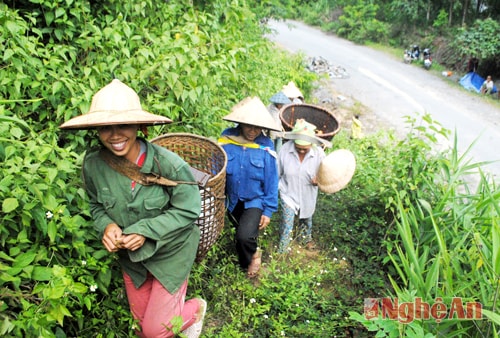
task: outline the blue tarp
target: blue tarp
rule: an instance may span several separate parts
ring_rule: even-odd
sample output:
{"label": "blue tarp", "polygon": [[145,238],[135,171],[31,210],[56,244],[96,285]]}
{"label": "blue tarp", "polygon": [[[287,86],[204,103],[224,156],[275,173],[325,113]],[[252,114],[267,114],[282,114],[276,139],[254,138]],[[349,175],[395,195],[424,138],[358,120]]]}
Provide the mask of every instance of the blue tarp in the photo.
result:
{"label": "blue tarp", "polygon": [[[479,93],[482,85],[485,80],[484,78],[483,78],[478,74],[474,72],[469,72],[461,78],[459,82],[462,86],[468,90],[473,90]],[[492,93],[496,93],[497,89],[495,85],[494,86],[492,92]]]}

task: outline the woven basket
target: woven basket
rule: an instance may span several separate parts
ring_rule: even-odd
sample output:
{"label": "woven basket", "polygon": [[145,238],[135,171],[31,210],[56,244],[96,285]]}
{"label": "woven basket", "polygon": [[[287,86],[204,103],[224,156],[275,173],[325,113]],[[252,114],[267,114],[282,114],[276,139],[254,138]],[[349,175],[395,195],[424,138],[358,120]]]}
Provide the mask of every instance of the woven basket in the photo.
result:
{"label": "woven basket", "polygon": [[224,226],[225,208],[225,188],[227,157],[222,148],[215,142],[202,136],[186,133],[172,133],[165,134],[151,140],[152,143],[162,146],[177,154],[192,167],[211,176],[204,187],[200,186],[201,202],[201,212],[199,217],[196,222],[200,229],[201,235],[196,260],[201,261],[218,238]]}
{"label": "woven basket", "polygon": [[279,113],[280,119],[285,130],[286,131],[291,131],[297,119],[304,119],[308,122],[315,125],[320,132],[315,135],[329,141],[333,138],[336,133],[340,130],[340,122],[331,112],[321,107],[309,104],[290,104],[282,107]]}

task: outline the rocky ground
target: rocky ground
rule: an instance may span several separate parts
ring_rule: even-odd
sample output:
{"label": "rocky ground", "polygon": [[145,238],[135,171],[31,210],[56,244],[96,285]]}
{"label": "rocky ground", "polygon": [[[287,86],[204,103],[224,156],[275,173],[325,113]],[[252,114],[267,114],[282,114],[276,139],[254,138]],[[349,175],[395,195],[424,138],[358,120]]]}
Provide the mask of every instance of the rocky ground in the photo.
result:
{"label": "rocky ground", "polygon": [[380,130],[380,128],[389,128],[389,123],[378,118],[368,107],[364,106],[353,98],[345,96],[337,88],[342,79],[321,79],[317,84],[317,88],[313,91],[311,99],[308,103],[320,106],[332,112],[340,122],[342,129],[350,132],[351,128],[351,123],[353,115],[358,115],[363,127],[363,132],[366,134],[374,133]]}

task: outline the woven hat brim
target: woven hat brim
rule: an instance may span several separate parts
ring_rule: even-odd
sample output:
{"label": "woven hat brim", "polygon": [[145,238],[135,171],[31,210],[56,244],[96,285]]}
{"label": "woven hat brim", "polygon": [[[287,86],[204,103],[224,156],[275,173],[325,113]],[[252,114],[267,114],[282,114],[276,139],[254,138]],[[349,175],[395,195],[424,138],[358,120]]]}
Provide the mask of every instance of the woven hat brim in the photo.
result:
{"label": "woven hat brim", "polygon": [[274,120],[267,123],[263,121],[257,121],[253,119],[248,119],[236,117],[232,117],[228,115],[222,119],[224,119],[224,120],[241,124],[246,124],[262,128],[263,129],[269,129],[275,131],[281,132],[282,131],[280,128],[276,127],[276,122],[275,124]]}
{"label": "woven hat brim", "polygon": [[261,100],[257,97],[248,97],[233,107],[232,112],[222,118],[224,120],[237,123],[247,124],[265,129],[268,129],[280,132],[282,130],[280,125],[278,125]]}
{"label": "woven hat brim", "polygon": [[332,143],[327,140],[315,136],[311,136],[299,133],[291,132],[284,132],[283,134],[283,138],[291,140],[301,140],[309,143],[318,145],[322,145],[328,148],[332,147]]}
{"label": "woven hat brim", "polygon": [[127,111],[95,111],[75,117],[62,124],[59,128],[64,129],[89,129],[101,126],[112,125],[127,124],[150,125],[156,125],[172,123],[172,120],[166,117],[150,113],[143,110],[129,110]]}
{"label": "woven hat brim", "polygon": [[332,194],[341,190],[346,187],[351,180],[354,174],[356,166],[356,162],[354,154],[350,151],[346,149],[339,149],[326,156],[321,163],[317,175],[318,188],[323,192],[328,194]]}

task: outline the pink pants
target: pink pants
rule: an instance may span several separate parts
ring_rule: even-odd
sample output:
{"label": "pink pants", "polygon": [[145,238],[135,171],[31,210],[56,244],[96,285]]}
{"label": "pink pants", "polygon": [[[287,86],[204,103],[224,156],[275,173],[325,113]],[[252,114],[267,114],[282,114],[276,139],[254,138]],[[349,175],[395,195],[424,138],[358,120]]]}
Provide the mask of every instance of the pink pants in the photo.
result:
{"label": "pink pants", "polygon": [[156,278],[149,274],[144,284],[138,288],[135,287],[129,275],[123,272],[125,286],[129,304],[133,317],[139,321],[142,331],[137,333],[139,337],[146,338],[156,338],[173,337],[174,333],[170,330],[172,326],[171,321],[174,316],[181,316],[183,320],[182,331],[194,323],[196,314],[200,305],[196,299],[192,299],[185,302],[185,297],[187,289],[187,279],[176,293],[172,294],[167,291]]}

